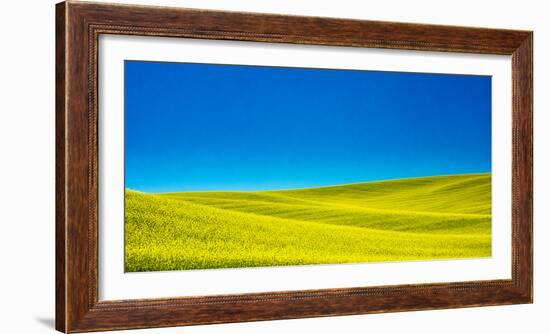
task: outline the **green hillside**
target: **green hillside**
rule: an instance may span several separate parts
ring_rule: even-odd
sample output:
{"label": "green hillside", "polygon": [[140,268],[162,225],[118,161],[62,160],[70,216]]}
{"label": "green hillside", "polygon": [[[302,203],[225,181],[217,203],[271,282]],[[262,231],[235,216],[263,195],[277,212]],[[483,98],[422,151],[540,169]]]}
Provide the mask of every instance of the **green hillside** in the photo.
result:
{"label": "green hillside", "polygon": [[195,192],[148,194],[126,190],[126,271],[149,271],[337,263],[487,257],[491,255],[491,174],[465,174],[448,176],[416,178],[294,190],[247,192]]}

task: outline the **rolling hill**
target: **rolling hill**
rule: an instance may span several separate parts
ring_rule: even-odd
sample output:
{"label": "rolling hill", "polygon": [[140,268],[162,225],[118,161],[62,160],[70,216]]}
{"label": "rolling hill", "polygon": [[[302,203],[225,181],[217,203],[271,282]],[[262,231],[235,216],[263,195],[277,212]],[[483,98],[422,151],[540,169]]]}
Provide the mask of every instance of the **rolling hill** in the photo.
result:
{"label": "rolling hill", "polygon": [[491,175],[487,173],[415,178],[291,190],[246,192],[192,192],[148,194],[126,189],[126,251],[125,268],[128,272],[220,268],[368,262],[488,257],[491,253]]}

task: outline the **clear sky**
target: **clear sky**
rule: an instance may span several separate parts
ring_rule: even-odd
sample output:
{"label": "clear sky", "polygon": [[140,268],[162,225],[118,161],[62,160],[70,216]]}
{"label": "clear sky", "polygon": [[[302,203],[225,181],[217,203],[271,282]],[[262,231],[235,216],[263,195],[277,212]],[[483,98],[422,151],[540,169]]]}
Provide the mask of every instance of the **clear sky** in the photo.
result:
{"label": "clear sky", "polygon": [[199,191],[208,190],[261,190],[312,187],[398,178],[491,171],[491,76],[481,76],[270,67],[125,61],[125,148],[126,188],[149,192]]}

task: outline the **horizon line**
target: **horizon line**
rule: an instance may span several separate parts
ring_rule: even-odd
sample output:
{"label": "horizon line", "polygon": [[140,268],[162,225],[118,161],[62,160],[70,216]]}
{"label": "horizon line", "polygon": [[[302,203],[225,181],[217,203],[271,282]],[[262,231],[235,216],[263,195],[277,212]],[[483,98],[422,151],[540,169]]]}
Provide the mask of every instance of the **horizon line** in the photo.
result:
{"label": "horizon line", "polygon": [[128,190],[142,193],[147,194],[166,194],[189,193],[200,193],[215,192],[220,193],[227,192],[235,193],[233,192],[248,193],[273,192],[303,190],[312,189],[329,188],[353,185],[362,184],[385,182],[389,182],[403,180],[419,179],[430,178],[436,178],[454,176],[472,176],[479,175],[492,174],[492,170],[487,172],[469,173],[447,174],[436,175],[432,175],[409,177],[397,178],[383,179],[367,181],[361,181],[349,183],[336,184],[330,185],[311,187],[305,187],[281,189],[265,190],[206,190],[184,191],[151,192],[147,192],[133,189],[125,187],[125,191]]}

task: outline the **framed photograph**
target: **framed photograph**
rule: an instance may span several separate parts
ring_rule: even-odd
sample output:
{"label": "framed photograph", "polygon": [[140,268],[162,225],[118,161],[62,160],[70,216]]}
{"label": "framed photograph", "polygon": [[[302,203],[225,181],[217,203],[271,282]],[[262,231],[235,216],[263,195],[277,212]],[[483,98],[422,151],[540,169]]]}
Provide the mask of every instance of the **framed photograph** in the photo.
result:
{"label": "framed photograph", "polygon": [[532,32],[524,31],[245,13],[65,1],[56,7],[56,328],[63,333],[373,313],[527,303],[532,303],[532,111]]}

